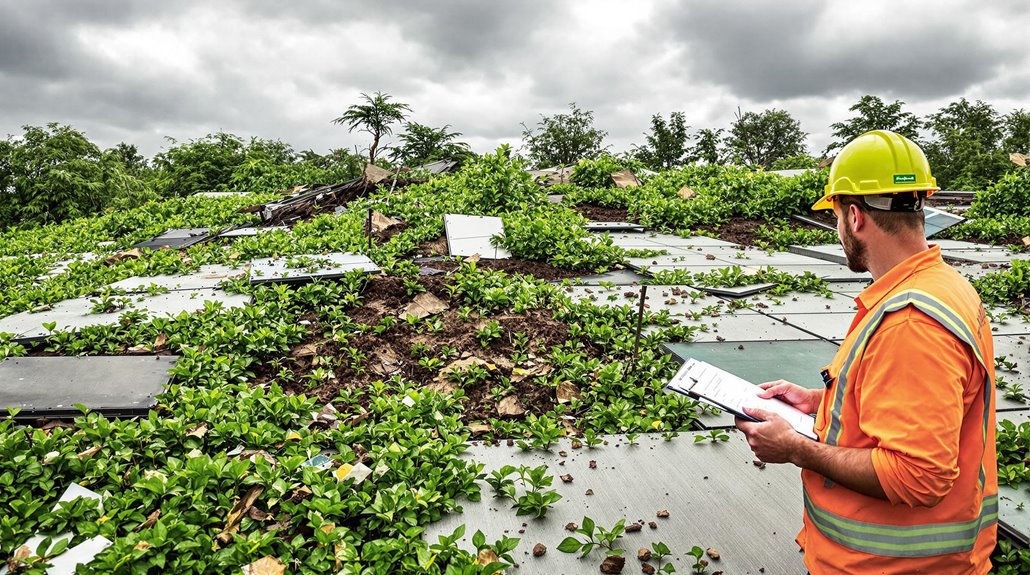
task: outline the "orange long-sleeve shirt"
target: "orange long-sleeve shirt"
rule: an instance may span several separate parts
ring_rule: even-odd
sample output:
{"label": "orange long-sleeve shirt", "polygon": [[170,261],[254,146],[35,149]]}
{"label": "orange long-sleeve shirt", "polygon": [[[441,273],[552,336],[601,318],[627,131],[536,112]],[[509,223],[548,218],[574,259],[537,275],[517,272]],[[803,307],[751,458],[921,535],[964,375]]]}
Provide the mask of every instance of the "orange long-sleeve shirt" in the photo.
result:
{"label": "orange long-sleeve shirt", "polygon": [[[889,501],[863,496],[807,470],[802,473],[807,497],[811,497],[798,543],[804,548],[811,573],[987,573],[997,530],[988,510],[981,512],[986,497],[997,493],[996,458],[994,451],[993,344],[979,298],[966,280],[944,263],[936,246],[896,266],[855,298],[859,308],[846,339],[828,369],[834,385],[824,393],[815,428],[822,442],[833,434],[837,445],[871,449],[874,470]],[[936,544],[927,538],[905,541],[906,529],[974,521],[981,514],[989,517],[971,528],[971,550],[925,556],[903,556],[904,548],[931,548]],[[952,328],[968,334],[981,355],[940,321],[913,305],[896,304],[871,327],[885,305],[911,292],[956,313]],[[851,545],[848,533],[860,541],[870,532],[870,525],[896,527],[899,538],[869,536],[872,546],[884,545],[887,551],[858,550],[862,544]],[[813,521],[813,511],[822,515],[822,521]],[[986,469],[981,483],[981,464]]]}

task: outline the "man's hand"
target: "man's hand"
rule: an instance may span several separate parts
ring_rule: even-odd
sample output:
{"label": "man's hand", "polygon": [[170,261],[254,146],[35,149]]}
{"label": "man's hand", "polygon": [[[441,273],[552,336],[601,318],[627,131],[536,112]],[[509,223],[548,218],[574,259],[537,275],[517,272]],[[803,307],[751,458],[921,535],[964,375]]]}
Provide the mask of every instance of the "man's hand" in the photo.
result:
{"label": "man's hand", "polygon": [[753,422],[737,417],[735,421],[736,427],[744,433],[753,452],[758,459],[767,463],[796,463],[794,457],[800,452],[801,442],[810,441],[796,432],[788,422],[777,414],[756,408],[744,408],[746,414],[761,421]]}
{"label": "man's hand", "polygon": [[782,379],[758,385],[763,391],[758,394],[759,398],[767,399],[776,398],[808,414],[815,413],[822,399],[823,389],[808,389]]}

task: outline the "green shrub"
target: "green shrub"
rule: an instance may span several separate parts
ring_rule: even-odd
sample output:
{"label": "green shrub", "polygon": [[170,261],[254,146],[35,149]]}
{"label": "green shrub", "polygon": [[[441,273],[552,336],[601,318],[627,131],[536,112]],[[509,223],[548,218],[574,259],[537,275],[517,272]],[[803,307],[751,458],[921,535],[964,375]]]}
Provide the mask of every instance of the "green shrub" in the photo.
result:
{"label": "green shrub", "polygon": [[978,194],[969,212],[970,216],[976,218],[999,216],[1030,216],[1030,169],[1018,169],[1010,172],[1004,176],[996,183]]}

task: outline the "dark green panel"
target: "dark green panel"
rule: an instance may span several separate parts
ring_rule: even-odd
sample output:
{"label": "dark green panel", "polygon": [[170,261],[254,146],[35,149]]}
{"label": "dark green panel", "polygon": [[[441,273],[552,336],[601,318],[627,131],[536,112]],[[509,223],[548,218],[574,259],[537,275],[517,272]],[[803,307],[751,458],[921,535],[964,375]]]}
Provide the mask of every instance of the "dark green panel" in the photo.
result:
{"label": "dark green panel", "polygon": [[689,357],[712,364],[755,384],[778,379],[784,379],[814,390],[823,386],[820,370],[830,363],[839,346],[822,340],[805,341],[716,342],[671,343],[662,345],[678,363]]}

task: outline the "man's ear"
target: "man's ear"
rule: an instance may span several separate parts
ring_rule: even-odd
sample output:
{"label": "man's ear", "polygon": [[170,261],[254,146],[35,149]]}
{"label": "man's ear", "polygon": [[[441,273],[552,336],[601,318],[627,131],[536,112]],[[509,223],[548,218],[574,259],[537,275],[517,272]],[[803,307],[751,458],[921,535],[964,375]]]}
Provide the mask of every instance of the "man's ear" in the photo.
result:
{"label": "man's ear", "polygon": [[846,218],[846,224],[849,224],[853,233],[857,233],[863,230],[867,223],[867,216],[856,204],[849,204]]}

